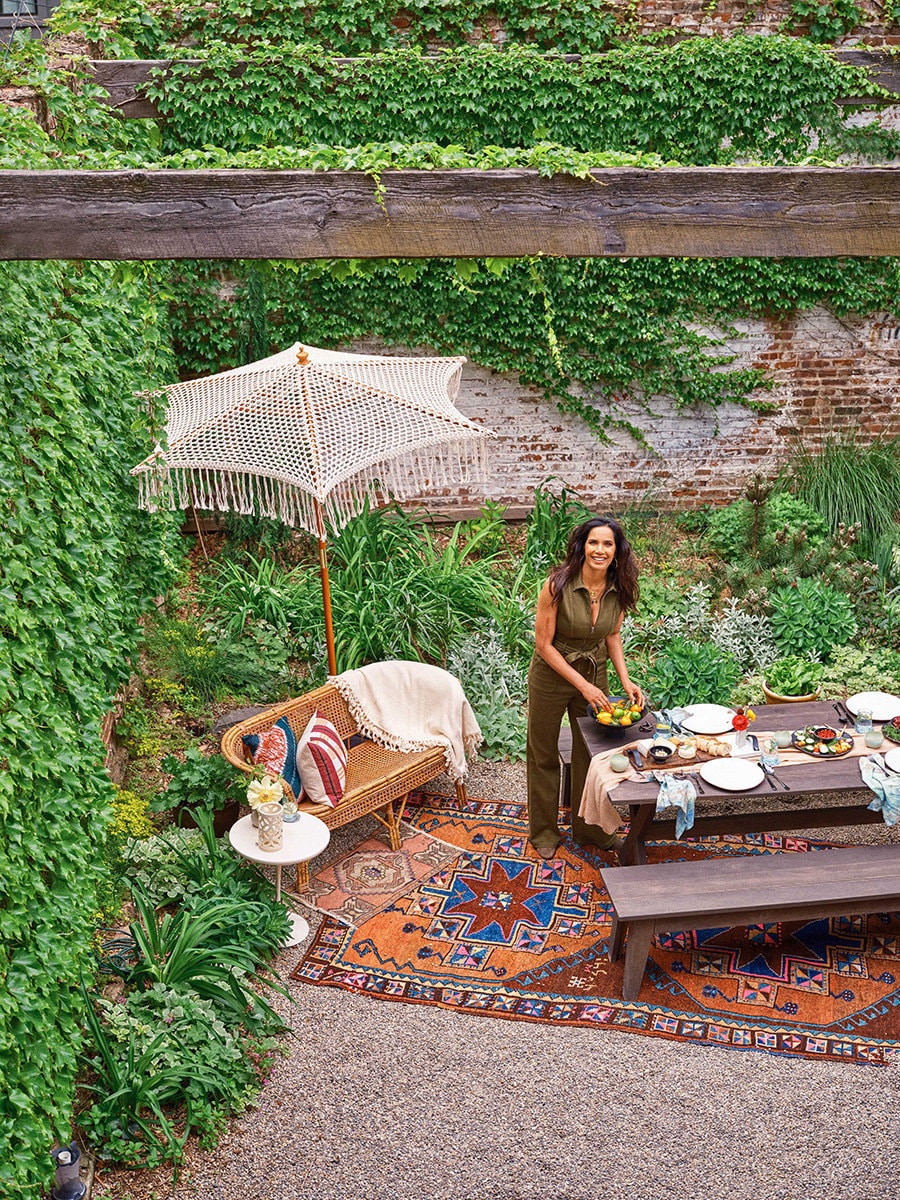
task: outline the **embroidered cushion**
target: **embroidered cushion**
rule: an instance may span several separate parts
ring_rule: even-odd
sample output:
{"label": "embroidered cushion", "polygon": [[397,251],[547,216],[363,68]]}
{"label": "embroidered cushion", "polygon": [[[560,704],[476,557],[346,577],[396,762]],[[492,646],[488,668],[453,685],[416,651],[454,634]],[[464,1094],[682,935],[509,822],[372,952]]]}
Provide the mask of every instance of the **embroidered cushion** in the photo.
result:
{"label": "embroidered cushion", "polygon": [[344,795],[346,784],[347,749],[334,725],[316,712],[312,716],[297,745],[297,766],[303,781],[304,796],[308,801],[335,807]]}
{"label": "embroidered cushion", "polygon": [[297,740],[286,718],[281,718],[269,729],[254,734],[244,735],[242,739],[246,761],[263,766],[270,774],[282,777],[288,784],[295,797],[299,799],[302,789],[302,785],[297,763]]}

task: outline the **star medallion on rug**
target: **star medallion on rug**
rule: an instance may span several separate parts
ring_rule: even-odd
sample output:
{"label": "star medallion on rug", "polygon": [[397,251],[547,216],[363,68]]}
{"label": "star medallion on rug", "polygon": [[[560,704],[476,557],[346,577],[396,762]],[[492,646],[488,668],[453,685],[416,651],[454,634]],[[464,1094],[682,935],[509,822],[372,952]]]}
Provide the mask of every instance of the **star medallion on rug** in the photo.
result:
{"label": "star medallion on rug", "polygon": [[[337,987],[381,998],[446,1007],[512,1019],[608,1028],[683,1041],[812,1058],[879,1064],[900,1060],[900,913],[666,933],[653,941],[639,997],[631,1003],[622,999],[623,962],[611,963],[608,953],[612,911],[599,870],[615,863],[612,855],[564,840],[554,860],[540,860],[528,843],[527,816],[522,806],[416,793],[407,808],[404,842],[395,853],[373,838],[312,877],[311,903],[328,914],[293,977],[311,984]],[[689,860],[715,855],[817,853],[831,844],[791,836],[748,835],[649,845],[650,862]]]}

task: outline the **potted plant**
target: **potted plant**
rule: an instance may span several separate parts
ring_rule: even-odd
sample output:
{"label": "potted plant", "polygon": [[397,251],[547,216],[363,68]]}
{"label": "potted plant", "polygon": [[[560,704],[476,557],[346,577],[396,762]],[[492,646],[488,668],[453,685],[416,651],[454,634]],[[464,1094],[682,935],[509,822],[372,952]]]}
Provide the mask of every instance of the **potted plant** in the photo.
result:
{"label": "potted plant", "polygon": [[157,812],[172,812],[176,824],[188,828],[198,827],[194,815],[198,809],[212,813],[216,837],[222,837],[238,819],[241,803],[246,797],[246,777],[219,754],[206,755],[192,746],[185,753],[183,762],[171,754],[162,759],[162,770],[172,777],[166,791],[157,795],[150,803],[151,810]]}
{"label": "potted plant", "polygon": [[767,669],[762,686],[768,704],[812,701],[817,699],[824,670],[823,664],[794,655],[790,655],[777,660]]}

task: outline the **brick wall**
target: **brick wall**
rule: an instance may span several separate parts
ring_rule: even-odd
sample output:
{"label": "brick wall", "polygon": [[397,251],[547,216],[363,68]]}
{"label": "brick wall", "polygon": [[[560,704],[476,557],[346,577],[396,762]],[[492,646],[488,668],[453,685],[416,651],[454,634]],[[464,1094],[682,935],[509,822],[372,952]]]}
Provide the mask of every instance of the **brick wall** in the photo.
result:
{"label": "brick wall", "polygon": [[[778,411],[764,416],[734,404],[694,414],[676,413],[669,402],[651,401],[652,414],[634,402],[622,414],[644,433],[649,450],[627,432],[613,432],[614,444],[601,445],[578,417],[562,413],[536,389],[521,385],[516,378],[469,363],[464,370],[458,406],[467,416],[497,432],[489,450],[489,477],[485,481],[430,489],[426,497],[429,509],[455,514],[478,509],[487,498],[517,509],[532,505],[534,488],[552,476],[580,494],[594,508],[616,512],[640,500],[658,509],[728,502],[739,495],[757,471],[771,478],[788,457],[799,439],[812,447],[832,430],[857,429],[863,440],[877,435],[900,436],[900,326],[888,316],[838,320],[825,310],[808,310],[785,319],[741,322],[738,338],[729,343],[738,364],[763,366],[772,374],[774,390],[759,395],[776,403]],[[355,345],[357,351],[385,352],[383,346]]]}

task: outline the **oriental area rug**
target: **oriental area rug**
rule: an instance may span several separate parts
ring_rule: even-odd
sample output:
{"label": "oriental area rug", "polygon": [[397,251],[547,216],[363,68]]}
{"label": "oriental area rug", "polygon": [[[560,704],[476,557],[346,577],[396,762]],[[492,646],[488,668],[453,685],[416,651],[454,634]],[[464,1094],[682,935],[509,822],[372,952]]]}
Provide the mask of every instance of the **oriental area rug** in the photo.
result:
{"label": "oriental area rug", "polygon": [[[382,840],[367,840],[312,876],[308,902],[327,915],[293,976],[309,984],[335,987],[384,999],[443,1007],[508,1019],[611,1029],[696,1043],[810,1058],[880,1065],[900,1060],[900,913],[665,934],[654,940],[637,1001],[622,999],[623,961],[609,961],[611,909],[599,868],[615,865],[612,856],[564,840],[555,859],[542,862],[527,842],[527,818],[522,806],[417,793],[409,801],[401,850],[391,851]],[[747,835],[728,838],[650,844],[650,862],[685,860],[724,854],[818,853],[828,850],[830,843],[780,835]]]}

